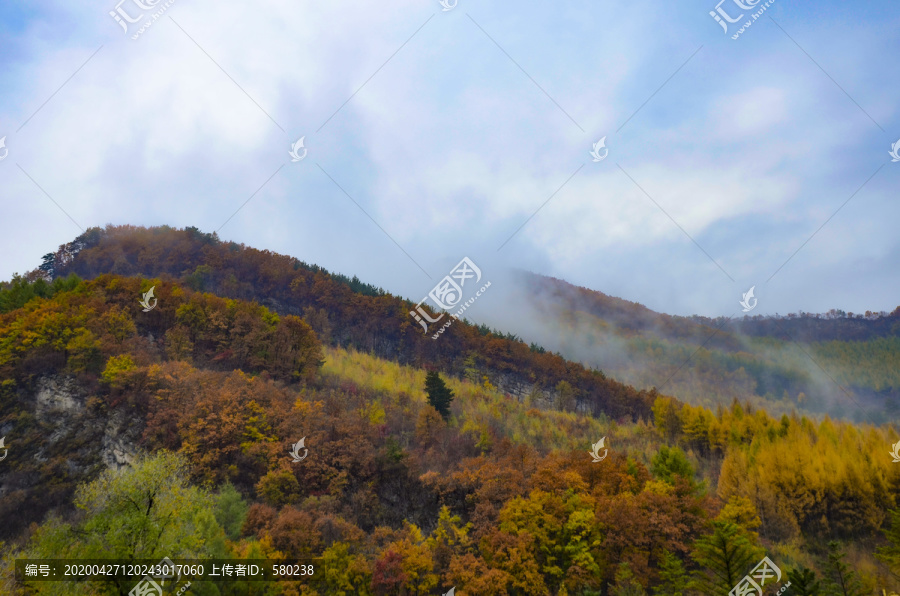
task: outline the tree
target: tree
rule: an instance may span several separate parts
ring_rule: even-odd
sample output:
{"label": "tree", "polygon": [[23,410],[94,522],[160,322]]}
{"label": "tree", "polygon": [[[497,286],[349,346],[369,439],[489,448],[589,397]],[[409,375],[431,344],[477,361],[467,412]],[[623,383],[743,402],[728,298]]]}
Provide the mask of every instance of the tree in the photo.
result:
{"label": "tree", "polygon": [[431,548],[418,527],[407,522],[404,531],[405,535],[402,539],[391,544],[389,548],[400,556],[402,573],[405,578],[402,585],[406,589],[405,594],[430,594],[432,590],[438,583],[438,577],[433,571],[435,567]]}
{"label": "tree", "polygon": [[856,572],[844,561],[845,555],[841,543],[837,541],[830,541],[828,545],[828,556],[825,568],[825,594],[832,596],[862,596],[863,592],[861,582]]}
{"label": "tree", "polygon": [[889,567],[893,573],[900,574],[900,510],[891,508],[888,512],[890,519],[890,525],[886,528],[883,531],[890,545],[877,548],[875,556]]}
{"label": "tree", "polygon": [[[52,518],[37,529],[26,550],[26,558],[107,559],[131,560],[136,559],[160,560],[164,557],[175,559],[221,558],[226,556],[223,531],[215,519],[213,511],[213,498],[203,490],[190,485],[187,460],[181,455],[164,452],[139,460],[131,467],[103,472],[95,481],[77,487],[75,505],[86,513],[85,519],[71,525]],[[67,593],[101,593],[100,585],[117,585],[121,593],[126,593],[134,583],[132,579],[79,582],[67,586]],[[38,582],[29,587],[36,593],[53,593],[56,584],[52,582]]]}
{"label": "tree", "polygon": [[55,269],[55,253],[46,253],[42,258],[42,264],[38,268],[45,273],[51,278],[53,277]]}
{"label": "tree", "polygon": [[687,590],[688,584],[688,577],[682,562],[679,558],[669,551],[664,551],[661,559],[659,574],[662,581],[661,584],[653,589],[654,596],[683,596]]}
{"label": "tree", "polygon": [[129,354],[123,354],[118,356],[111,356],[107,361],[106,366],[101,375],[101,379],[105,382],[114,387],[120,387],[129,372],[135,369],[135,363]]}
{"label": "tree", "polygon": [[646,592],[642,586],[635,578],[627,562],[621,562],[618,567],[615,576],[615,584],[611,587],[610,594],[613,596],[646,596]]}
{"label": "tree", "polygon": [[337,596],[353,596],[368,593],[367,589],[372,580],[372,574],[368,563],[363,555],[352,553],[348,544],[337,542],[324,551],[321,558],[317,562],[315,568],[316,581],[315,586],[319,593]]}
{"label": "tree", "polygon": [[[601,575],[600,562],[602,558],[600,547],[602,542],[592,499],[578,492],[551,492],[535,489],[526,497],[516,497],[507,501],[500,514],[499,530],[520,540],[515,548],[520,552],[515,558],[521,561],[530,560],[543,577],[542,585],[546,585],[553,593],[569,576],[574,568],[580,569],[585,575],[584,580]],[[518,581],[524,579],[524,571],[513,567],[505,567],[506,571]],[[531,586],[537,588],[540,584],[530,581]]]}
{"label": "tree", "polygon": [[470,544],[469,532],[473,524],[462,525],[460,516],[453,516],[448,507],[444,505],[440,510],[437,525],[427,540],[437,568],[447,568],[453,556],[464,552]]}
{"label": "tree", "polygon": [[273,375],[294,381],[311,381],[323,362],[321,344],[310,326],[300,318],[292,315],[287,315],[279,320],[275,328],[272,341],[272,354],[266,367]]}
{"label": "tree", "polygon": [[216,499],[216,508],[215,515],[217,520],[223,527],[227,536],[232,540],[238,540],[241,534],[241,528],[246,518],[248,510],[248,506],[240,494],[231,483],[226,483],[220,489]]}
{"label": "tree", "polygon": [[403,560],[402,555],[393,550],[389,549],[375,562],[371,586],[376,595],[381,596],[386,596],[390,594],[398,594],[408,578],[403,569]]}
{"label": "tree", "polygon": [[454,396],[452,390],[450,390],[442,379],[437,371],[429,371],[426,376],[425,387],[428,401],[441,415],[445,419],[449,418],[450,411],[449,408]]}
{"label": "tree", "polygon": [[674,443],[676,439],[682,431],[683,423],[679,415],[679,406],[677,401],[671,398],[660,396],[655,399],[652,407],[652,411],[655,425],[660,435],[670,443]]}
{"label": "tree", "polygon": [[260,479],[256,486],[257,494],[271,504],[278,506],[294,502],[300,496],[300,486],[293,471],[283,465],[282,467],[270,471]]}
{"label": "tree", "polygon": [[815,574],[811,569],[804,567],[789,570],[787,574],[792,589],[792,593],[797,596],[820,596],[822,592],[821,581],[817,580]]}
{"label": "tree", "polygon": [[658,479],[663,480],[670,484],[674,484],[674,476],[680,476],[693,483],[694,470],[682,450],[677,447],[670,448],[666,445],[662,445],[657,453],[653,458],[651,464],[651,472]]}
{"label": "tree", "polygon": [[717,516],[716,520],[731,522],[739,526],[748,532],[751,542],[756,543],[758,539],[758,534],[754,531],[761,526],[761,520],[752,501],[741,495],[733,495],[727,502]]}
{"label": "tree", "polygon": [[699,566],[694,578],[693,584],[700,592],[711,596],[729,592],[743,577],[755,562],[762,557],[763,550],[752,543],[747,532],[734,523],[722,521],[713,521],[713,534],[698,539],[695,543],[695,549],[691,556]]}
{"label": "tree", "polygon": [[556,408],[562,411],[574,411],[577,405],[575,391],[569,382],[564,380],[557,383],[555,388],[556,394]]}

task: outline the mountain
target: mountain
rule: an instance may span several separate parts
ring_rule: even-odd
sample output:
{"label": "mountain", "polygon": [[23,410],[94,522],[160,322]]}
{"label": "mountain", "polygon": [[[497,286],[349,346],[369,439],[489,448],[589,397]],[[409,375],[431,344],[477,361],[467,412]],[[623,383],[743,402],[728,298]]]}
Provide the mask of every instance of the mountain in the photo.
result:
{"label": "mountain", "polygon": [[[895,427],[807,416],[798,412],[777,416],[745,400],[712,409],[634,387],[513,336],[458,320],[433,340],[409,314],[415,304],[374,287],[289,257],[226,242],[195,229],[96,227],[46,257],[39,269],[0,284],[0,434],[10,450],[0,465],[1,593],[68,594],[128,594],[138,579],[101,577],[70,583],[13,580],[13,559],[307,559],[315,574],[295,581],[217,583],[194,576],[188,589],[199,594],[393,595],[455,593],[461,596],[499,594],[719,594],[730,591],[765,555],[779,569],[777,585],[861,586],[855,594],[895,588],[900,565],[900,473],[888,453],[899,436]],[[666,341],[685,346],[704,344],[729,355],[751,334],[730,329],[720,338],[705,340],[706,322],[667,316],[541,277],[528,282],[545,284],[548,308],[576,320],[593,321],[618,341]]]}
{"label": "mountain", "polygon": [[509,330],[587,366],[603,370],[609,377],[645,390],[657,389],[687,402],[710,407],[729,404],[736,398],[775,413],[801,412],[872,421],[895,419],[900,412],[900,307],[891,313],[850,314],[835,310],[819,316],[807,313],[777,317],[708,318],[672,316],[655,312],[643,306],[548,277],[522,272],[516,277],[527,305],[518,316],[504,324]]}

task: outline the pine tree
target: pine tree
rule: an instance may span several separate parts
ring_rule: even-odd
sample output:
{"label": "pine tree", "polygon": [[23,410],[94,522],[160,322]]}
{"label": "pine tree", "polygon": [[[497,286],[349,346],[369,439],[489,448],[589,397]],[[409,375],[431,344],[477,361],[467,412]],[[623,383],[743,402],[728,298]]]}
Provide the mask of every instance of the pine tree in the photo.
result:
{"label": "pine tree", "polygon": [[662,583],[653,589],[654,596],[683,596],[687,590],[688,584],[688,578],[681,560],[669,551],[665,551],[660,562],[660,569],[659,573]]}
{"label": "pine tree", "polygon": [[810,569],[805,567],[800,567],[802,568],[789,570],[787,575],[792,589],[792,594],[799,596],[820,596],[822,593],[821,582],[817,580],[814,572]]}
{"label": "pine tree", "polygon": [[55,271],[55,253],[46,253],[42,258],[42,264],[37,268],[46,273],[48,277],[53,278]]}
{"label": "pine tree", "polygon": [[840,543],[832,540],[828,545],[829,552],[826,567],[825,578],[826,584],[824,592],[830,596],[862,596],[863,592],[860,579],[857,574],[848,564],[844,562],[845,554]]}
{"label": "pine tree", "polygon": [[692,556],[700,568],[696,573],[692,584],[699,592],[712,596],[727,593],[737,584],[763,555],[763,551],[752,543],[746,531],[734,523],[722,521],[713,521],[714,531],[712,535],[702,537],[696,541]]}
{"label": "pine tree", "polygon": [[875,557],[885,563],[895,573],[900,573],[900,510],[896,509],[889,509],[888,513],[890,517],[890,526],[883,531],[887,539],[890,545],[877,548]]}
{"label": "pine tree", "polygon": [[426,376],[425,387],[428,401],[441,415],[446,420],[449,416],[450,412],[449,408],[454,396],[452,390],[450,390],[442,379],[437,371],[429,371]]}
{"label": "pine tree", "polygon": [[641,585],[635,578],[627,562],[622,562],[619,565],[615,574],[615,584],[611,587],[610,594],[614,596],[646,596],[646,592]]}

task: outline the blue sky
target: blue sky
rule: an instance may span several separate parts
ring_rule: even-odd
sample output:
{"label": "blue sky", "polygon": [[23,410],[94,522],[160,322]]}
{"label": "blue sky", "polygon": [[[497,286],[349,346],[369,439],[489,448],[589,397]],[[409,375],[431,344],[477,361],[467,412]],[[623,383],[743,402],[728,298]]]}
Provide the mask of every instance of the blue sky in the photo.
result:
{"label": "blue sky", "polygon": [[[518,268],[551,275],[674,314],[734,315],[742,293],[755,284],[760,312],[893,310],[900,302],[900,240],[898,236],[900,168],[887,154],[900,136],[900,5],[886,0],[865,3],[776,1],[735,40],[731,36],[764,2],[745,12],[731,0],[720,5],[731,16],[748,13],[725,34],[711,16],[715,1],[514,3],[462,1],[446,12],[436,0],[220,3],[207,0],[175,0],[152,26],[133,39],[143,19],[124,32],[110,15],[117,2],[4,2],[0,8],[0,137],[6,135],[7,157],[0,161],[0,278],[31,269],[49,252],[90,226],[114,224],[193,226],[248,245],[296,256],[418,300],[465,255],[487,274]],[[119,7],[129,16],[150,15],[165,5],[125,0]],[[609,155],[595,163],[587,152],[604,135]],[[287,151],[304,135],[307,158],[293,163]]]}

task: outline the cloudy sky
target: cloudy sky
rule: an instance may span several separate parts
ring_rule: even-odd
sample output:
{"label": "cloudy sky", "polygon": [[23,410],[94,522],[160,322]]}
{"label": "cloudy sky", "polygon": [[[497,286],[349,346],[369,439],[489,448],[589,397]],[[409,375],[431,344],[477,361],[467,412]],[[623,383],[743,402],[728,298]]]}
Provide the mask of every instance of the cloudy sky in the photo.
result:
{"label": "cloudy sky", "polygon": [[[900,5],[894,0],[865,2],[775,0],[754,22],[765,1],[725,0],[718,7],[734,22],[726,33],[711,15],[716,0],[665,3],[644,1],[485,2],[462,0],[446,11],[438,0],[342,1],[89,0],[78,2],[12,0],[0,4],[0,156],[0,279],[36,267],[43,255],[93,225],[118,224],[190,226],[256,247],[293,255],[418,300],[465,255],[480,265],[486,276],[515,267],[554,276],[674,314],[732,315],[742,292],[755,285],[760,312],[893,310],[900,302],[900,166],[888,154],[900,137]],[[288,151],[303,136],[306,156],[294,163]],[[603,159],[595,162],[588,151],[604,136]]]}

